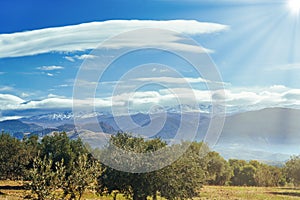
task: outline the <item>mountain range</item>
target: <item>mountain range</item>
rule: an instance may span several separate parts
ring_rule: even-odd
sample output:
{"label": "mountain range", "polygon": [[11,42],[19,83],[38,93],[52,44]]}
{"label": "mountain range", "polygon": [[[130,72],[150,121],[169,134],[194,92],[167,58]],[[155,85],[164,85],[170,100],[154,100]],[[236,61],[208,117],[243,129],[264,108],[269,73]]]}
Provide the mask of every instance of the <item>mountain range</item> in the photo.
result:
{"label": "mountain range", "polygon": [[[205,140],[207,131],[214,117],[207,113],[187,112],[180,113],[174,110],[164,113],[155,112],[151,114],[139,113],[128,115],[113,116],[112,114],[99,112],[85,113],[76,116],[77,120],[76,126],[74,123],[74,114],[70,111],[61,111],[49,112],[15,120],[8,120],[0,122],[0,130],[7,132],[20,139],[25,135],[30,135],[34,134],[42,137],[53,132],[64,131],[68,133],[70,137],[81,137],[92,146],[97,145],[97,139],[103,144],[110,135],[120,131],[129,132],[151,138],[155,137],[159,137],[167,141],[171,141],[182,133],[182,138],[194,137],[192,139],[199,141]],[[254,159],[269,162],[283,162],[288,159],[291,155],[300,154],[300,110],[285,108],[265,108],[267,109],[237,113],[225,116],[225,122],[217,144],[211,147],[227,159],[232,158],[244,159],[249,160]],[[189,134],[197,127],[195,136]]]}

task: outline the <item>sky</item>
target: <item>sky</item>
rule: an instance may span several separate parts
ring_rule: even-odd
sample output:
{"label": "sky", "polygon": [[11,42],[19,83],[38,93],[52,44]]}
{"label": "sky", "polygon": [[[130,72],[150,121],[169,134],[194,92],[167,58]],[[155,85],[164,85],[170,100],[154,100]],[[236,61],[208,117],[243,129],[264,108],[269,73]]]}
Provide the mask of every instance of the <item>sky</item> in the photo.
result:
{"label": "sky", "polygon": [[[100,110],[114,105],[120,107],[147,111],[156,105],[163,106],[198,103],[208,105],[213,100],[219,98],[219,90],[223,89],[222,97],[230,111],[245,108],[258,109],[268,107],[281,107],[300,108],[300,7],[296,0],[185,0],[153,0],[149,1],[133,0],[111,0],[67,1],[2,0],[0,4],[0,115],[5,116],[5,111],[31,109],[72,108],[74,96],[80,105],[95,103]],[[113,56],[131,49],[139,49],[114,60],[100,77],[99,68],[82,70],[89,64],[110,62]],[[177,50],[193,59],[202,58],[202,62],[197,66],[203,69],[201,74],[187,61],[172,53]],[[144,48],[152,46],[173,51],[171,52]],[[80,95],[74,86],[80,87]],[[212,88],[210,84],[217,86]]]}

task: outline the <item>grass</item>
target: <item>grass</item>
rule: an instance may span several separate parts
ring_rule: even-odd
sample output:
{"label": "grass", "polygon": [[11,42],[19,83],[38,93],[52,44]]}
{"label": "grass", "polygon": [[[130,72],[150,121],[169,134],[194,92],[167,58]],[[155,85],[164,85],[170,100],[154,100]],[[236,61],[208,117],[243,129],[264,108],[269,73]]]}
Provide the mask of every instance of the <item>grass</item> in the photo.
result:
{"label": "grass", "polygon": [[21,199],[28,194],[28,191],[23,190],[22,187],[23,187],[22,182],[14,181],[0,181],[0,200],[17,200]]}
{"label": "grass", "polygon": [[[300,189],[283,187],[284,188],[276,188],[254,187],[245,187],[223,186],[204,186],[200,192],[200,197],[194,199],[197,200],[258,200],[281,200],[300,199]],[[23,190],[21,182],[11,181],[0,181],[0,200],[15,200],[24,199],[25,196],[29,194],[29,191]],[[100,197],[90,192],[86,192],[82,199],[87,200],[94,200],[98,199],[105,200],[112,200],[112,197]],[[123,198],[122,195],[118,195],[118,200],[124,200],[124,196]]]}
{"label": "grass", "polygon": [[295,188],[285,188],[263,187],[245,187],[223,186],[204,186],[204,187],[201,191],[201,197],[195,199],[203,200],[207,199],[230,200],[246,200],[244,199],[251,200],[283,200],[296,199],[300,199],[300,190]]}

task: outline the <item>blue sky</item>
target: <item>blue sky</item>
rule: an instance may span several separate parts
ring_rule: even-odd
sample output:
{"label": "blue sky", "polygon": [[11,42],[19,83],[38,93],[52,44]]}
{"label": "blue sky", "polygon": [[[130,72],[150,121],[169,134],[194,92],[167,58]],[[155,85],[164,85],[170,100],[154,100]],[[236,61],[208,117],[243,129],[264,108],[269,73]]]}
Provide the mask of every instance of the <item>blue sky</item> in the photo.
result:
{"label": "blue sky", "polygon": [[[193,39],[206,49],[220,73],[225,86],[226,100],[229,107],[254,106],[260,108],[273,106],[291,107],[300,108],[300,16],[296,9],[290,8],[288,0],[241,1],[235,0],[189,0],[185,1],[171,0],[159,0],[143,1],[137,0],[123,1],[107,0],[73,1],[20,1],[11,1],[5,0],[0,2],[0,111],[33,108],[51,108],[58,105],[62,107],[70,108],[72,103],[73,85],[82,62],[87,58],[93,59],[89,54],[99,43],[121,32],[146,27],[154,27],[171,29]],[[166,54],[154,53],[152,59],[147,58],[147,52],[130,55],[125,59],[113,64],[103,79],[107,87],[97,93],[103,105],[108,105],[111,100],[110,91],[119,78],[134,65],[155,62],[171,66],[175,69],[182,72],[182,76],[189,80],[197,97],[199,103],[208,102],[211,94],[199,79],[198,75],[186,69],[189,65]],[[140,105],[146,102],[169,105],[170,96],[161,88],[147,87],[134,94],[138,96],[136,103]],[[160,81],[171,84],[175,91],[184,93],[184,88],[173,79],[168,79],[169,74],[153,74],[156,78],[160,76]],[[152,73],[157,69],[164,72],[163,66],[150,66]],[[125,99],[129,92],[123,91]],[[139,78],[148,78],[139,73]],[[117,98],[122,99],[122,93]]]}

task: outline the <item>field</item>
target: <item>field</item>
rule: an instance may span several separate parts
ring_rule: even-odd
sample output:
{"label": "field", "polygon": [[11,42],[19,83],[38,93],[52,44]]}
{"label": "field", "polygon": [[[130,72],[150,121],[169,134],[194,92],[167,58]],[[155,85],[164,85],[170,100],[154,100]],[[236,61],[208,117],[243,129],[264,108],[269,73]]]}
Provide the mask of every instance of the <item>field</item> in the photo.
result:
{"label": "field", "polygon": [[[294,188],[275,188],[253,187],[244,187],[222,186],[204,186],[201,191],[201,196],[194,199],[201,200],[207,200],[211,199],[220,200],[245,200],[243,199],[252,200],[279,200],[300,199],[300,189]],[[22,199],[30,192],[23,190],[21,182],[5,181],[0,181],[0,200],[15,200]],[[112,197],[100,197],[95,195],[91,193],[86,193],[83,198],[87,200],[99,199],[106,200],[112,199]],[[118,199],[125,199],[120,195],[118,195]]]}
{"label": "field", "polygon": [[244,187],[224,186],[206,186],[202,189],[201,193],[201,197],[197,199],[205,200],[203,199],[209,199],[232,200],[240,200],[244,199],[251,200],[283,200],[296,199],[300,199],[300,189],[292,188],[276,188],[254,187]]}

